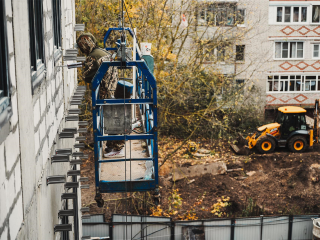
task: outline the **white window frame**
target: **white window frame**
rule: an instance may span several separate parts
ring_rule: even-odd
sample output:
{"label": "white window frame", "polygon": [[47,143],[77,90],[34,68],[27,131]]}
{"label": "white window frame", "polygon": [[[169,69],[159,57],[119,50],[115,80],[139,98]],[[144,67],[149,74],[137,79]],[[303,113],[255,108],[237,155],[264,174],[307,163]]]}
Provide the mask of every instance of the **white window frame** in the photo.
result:
{"label": "white window frame", "polygon": [[[243,11],[243,23],[239,23],[238,22],[237,27],[246,27],[246,9],[244,8],[238,8],[237,11],[237,19],[240,14],[240,11]],[[235,20],[238,21],[238,19]]]}
{"label": "white window frame", "polygon": [[[230,6],[224,6],[223,3],[216,2],[211,4],[218,4],[217,10],[211,10],[212,6],[209,4],[201,6],[197,15],[197,21],[199,25],[206,26],[206,25],[214,27],[231,27],[235,26],[235,23],[237,19],[238,10],[236,2],[231,1],[227,3],[231,4],[229,5]],[[228,24],[228,20],[222,24],[217,20],[218,16],[217,12],[218,13],[221,13],[221,10],[219,12],[219,9],[227,9],[227,14],[231,7],[230,7],[232,3],[235,6],[233,19],[231,24]],[[209,24],[207,20],[206,20],[208,15],[212,15],[213,19],[212,24]],[[203,12],[204,16],[204,20],[201,16]],[[228,15],[224,16],[228,19]],[[240,26],[244,25],[245,24],[241,24]]]}
{"label": "white window frame", "polygon": [[[294,74],[284,75],[278,74],[280,75],[272,75],[268,77],[266,87],[266,92],[269,93],[302,93],[300,92],[309,93],[319,93],[320,91],[320,90],[316,90],[320,87],[320,75],[312,75]],[[299,82],[299,80],[301,85],[300,90],[296,90],[296,84],[295,86],[294,84],[295,90],[291,91],[290,90],[290,84],[293,82]],[[311,90],[311,86],[310,82],[315,81],[315,90]],[[315,79],[307,79],[310,77],[315,77]],[[271,86],[272,90],[270,90],[270,83],[271,81]],[[286,91],[285,86],[288,86]],[[277,82],[277,85],[274,83]],[[287,77],[287,79],[283,78]],[[273,78],[271,79],[268,78]]]}
{"label": "white window frame", "polygon": [[311,12],[310,23],[312,25],[319,25],[320,23],[320,16],[319,18],[319,22],[313,22],[312,18],[313,19],[312,13],[313,15],[313,7],[316,6],[320,6],[320,1],[319,4],[315,4],[311,5],[310,9],[311,7],[311,11],[309,12]]}
{"label": "white window frame", "polygon": [[[274,44],[274,60],[281,60],[286,59],[295,60],[295,59],[299,60],[304,59],[305,55],[305,42],[303,41],[275,41]],[[293,44],[291,43],[296,43],[296,56],[295,58],[290,58],[290,46]],[[288,56],[289,57],[285,58],[282,57],[283,53],[283,45],[284,43],[288,43]],[[276,45],[277,43],[281,43],[281,56],[280,58],[276,57]],[[304,55],[300,58],[297,57],[298,55],[298,45],[297,43],[301,43],[303,44],[302,48],[303,54],[301,55]]]}
{"label": "white window frame", "polygon": [[[318,44],[311,44],[313,45],[312,48],[312,59],[320,59],[320,43]],[[315,50],[315,46],[318,46],[318,51],[317,49],[318,53],[318,56],[314,56]]]}
{"label": "white window frame", "polygon": [[[308,6],[302,5],[304,6],[288,6],[284,5],[286,6],[275,6],[275,21],[271,21],[274,22],[276,24],[307,24],[309,19],[309,15]],[[298,7],[299,9],[299,18],[297,22],[294,22],[293,19],[294,8],[295,8]],[[290,20],[289,22],[285,22],[285,8],[290,8]],[[301,21],[301,18],[302,8],[306,8],[306,21],[304,22]],[[282,18],[281,22],[278,22],[278,8],[282,7]]]}
{"label": "white window frame", "polygon": [[[235,61],[238,62],[245,62],[245,57],[246,49],[246,45],[242,44],[240,45],[235,45]],[[241,47],[243,46],[243,51],[242,56],[243,54],[243,59],[241,60],[237,60],[237,47],[240,46],[238,47],[242,46]]]}

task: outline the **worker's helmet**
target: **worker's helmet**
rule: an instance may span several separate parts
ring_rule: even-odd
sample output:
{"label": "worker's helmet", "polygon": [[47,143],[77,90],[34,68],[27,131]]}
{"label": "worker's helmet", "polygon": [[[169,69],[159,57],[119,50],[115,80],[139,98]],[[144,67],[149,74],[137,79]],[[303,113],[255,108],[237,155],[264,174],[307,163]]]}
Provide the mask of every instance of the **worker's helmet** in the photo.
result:
{"label": "worker's helmet", "polygon": [[92,52],[95,47],[96,49],[97,43],[97,42],[94,36],[90,33],[82,33],[77,39],[76,41],[78,46],[81,51],[87,55]]}

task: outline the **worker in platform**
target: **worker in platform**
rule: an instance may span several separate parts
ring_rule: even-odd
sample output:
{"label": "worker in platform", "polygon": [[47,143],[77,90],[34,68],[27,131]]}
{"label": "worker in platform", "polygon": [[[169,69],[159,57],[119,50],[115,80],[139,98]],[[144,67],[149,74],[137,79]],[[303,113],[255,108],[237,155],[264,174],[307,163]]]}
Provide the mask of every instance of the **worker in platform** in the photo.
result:
{"label": "worker in platform", "polygon": [[[86,83],[91,83],[94,77],[102,62],[111,60],[111,53],[97,46],[97,41],[94,36],[90,33],[82,33],[77,39],[77,44],[82,53],[86,54],[86,59],[84,63],[84,68],[83,77]],[[118,69],[115,67],[110,67],[102,80],[100,87],[100,97],[103,99],[114,98],[114,92],[115,92],[118,80]],[[124,157],[124,141],[121,140],[117,141],[108,141],[106,144],[105,152],[104,156],[108,158],[119,157]]]}

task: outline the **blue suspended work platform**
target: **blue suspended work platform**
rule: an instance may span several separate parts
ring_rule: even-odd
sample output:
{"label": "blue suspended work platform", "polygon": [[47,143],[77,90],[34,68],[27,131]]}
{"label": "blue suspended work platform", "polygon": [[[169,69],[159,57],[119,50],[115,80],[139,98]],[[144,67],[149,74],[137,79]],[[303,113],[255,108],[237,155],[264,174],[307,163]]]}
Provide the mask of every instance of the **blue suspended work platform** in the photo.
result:
{"label": "blue suspended work platform", "polygon": [[[95,175],[95,180],[97,192],[96,199],[99,198],[98,194],[103,193],[129,192],[138,191],[150,191],[158,189],[158,151],[157,128],[157,87],[155,79],[151,70],[137,49],[136,54],[138,60],[133,61],[129,60],[120,59],[120,61],[106,61],[102,63],[95,76],[92,82],[92,106],[94,145]],[[123,69],[130,69],[135,72],[132,82],[119,81],[118,85],[131,90],[133,85],[136,84],[135,97],[125,98],[100,99],[99,91],[101,82],[109,67],[118,67],[119,71],[123,71]],[[125,156],[116,158],[104,158],[105,141],[124,140],[125,144],[124,150]],[[132,126],[134,118],[139,118],[142,124],[140,133],[132,131]],[[104,40],[105,44],[109,36],[112,31],[122,31],[122,28],[110,28],[106,34]],[[128,28],[123,29],[128,32],[133,36],[132,30]],[[109,50],[119,51],[119,48],[105,48]],[[132,117],[132,110],[135,110],[136,116]]]}

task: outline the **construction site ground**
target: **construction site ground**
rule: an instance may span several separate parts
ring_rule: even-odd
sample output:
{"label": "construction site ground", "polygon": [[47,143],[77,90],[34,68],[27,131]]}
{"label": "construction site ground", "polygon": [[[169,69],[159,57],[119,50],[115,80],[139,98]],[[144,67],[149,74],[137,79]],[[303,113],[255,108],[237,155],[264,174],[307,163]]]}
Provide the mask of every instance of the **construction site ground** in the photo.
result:
{"label": "construction site ground", "polygon": [[[151,193],[139,193],[103,194],[105,204],[103,208],[98,208],[94,200],[95,194],[93,151],[89,147],[84,151],[89,154],[89,158],[81,167],[81,176],[89,178],[90,189],[82,189],[82,206],[91,208],[89,214],[105,214],[106,219],[110,219],[112,213],[142,214],[170,216],[174,219],[187,220],[205,219],[219,217],[240,217],[266,215],[308,214],[319,212],[320,189],[319,185],[320,177],[320,147],[316,146],[302,154],[290,152],[286,149],[276,149],[276,153],[268,154],[261,154],[254,152],[248,156],[239,156],[234,154],[229,147],[228,142],[219,140],[213,141],[199,140],[199,148],[207,150],[203,157],[196,157],[188,153],[186,144],[184,145],[160,167],[159,174],[161,197],[160,207],[155,207]],[[159,165],[165,157],[181,145],[182,141],[172,138],[163,138],[159,143]],[[174,172],[178,172],[180,168],[191,168],[196,165],[202,165],[202,172],[189,177],[187,173],[184,178],[176,181]],[[206,173],[207,167],[214,163],[226,164],[227,170],[223,169],[213,174]],[[88,134],[88,143],[90,143],[90,134]]]}

